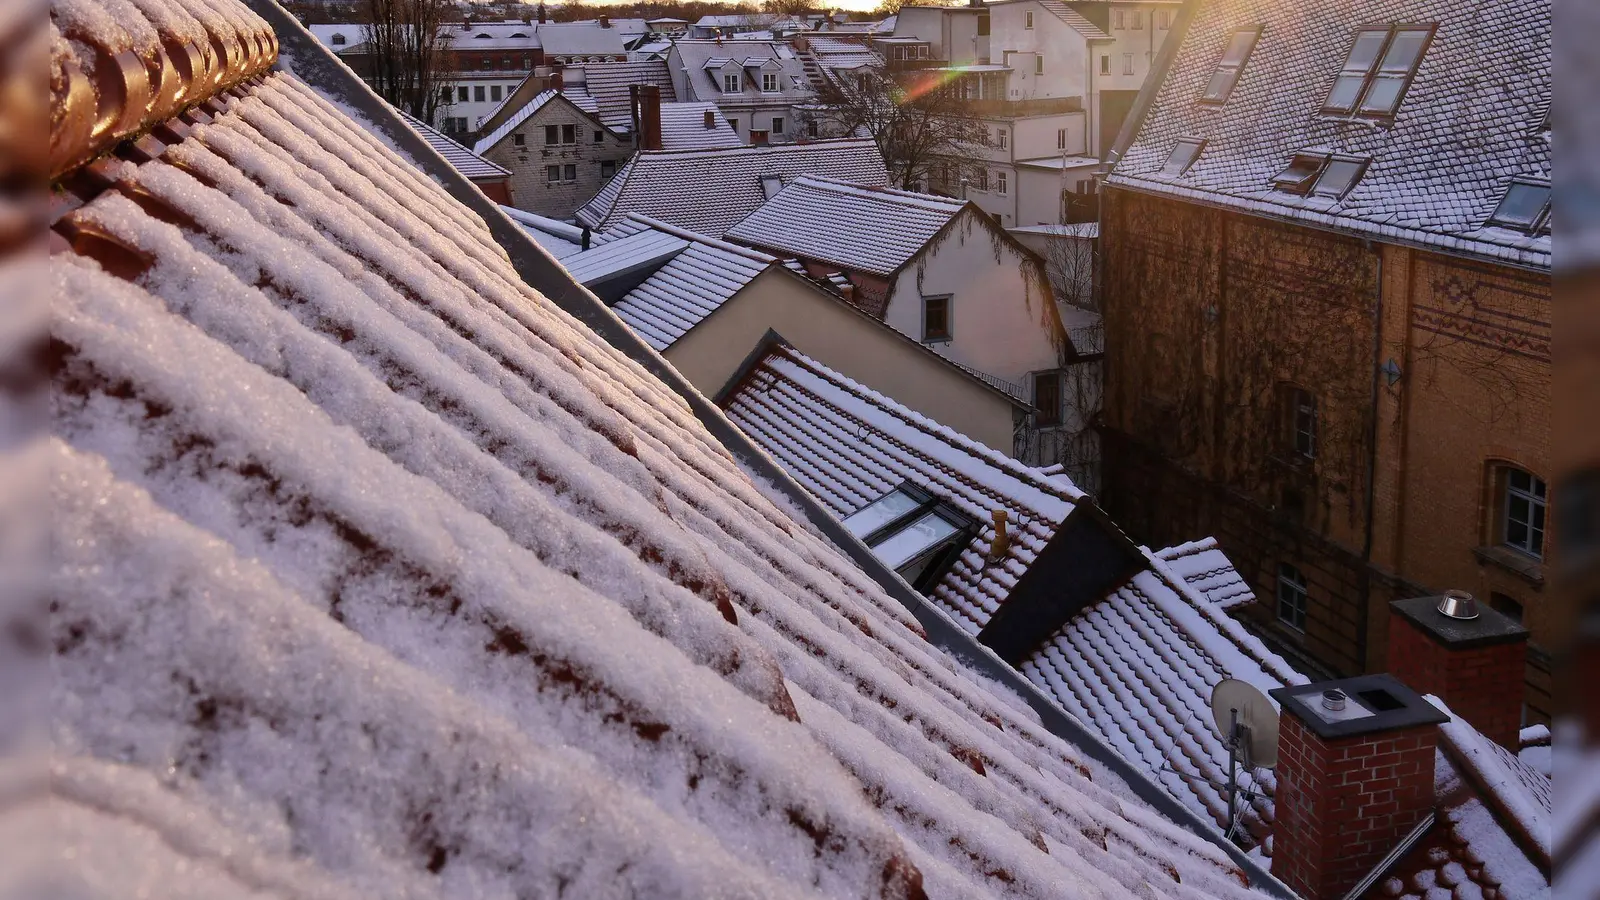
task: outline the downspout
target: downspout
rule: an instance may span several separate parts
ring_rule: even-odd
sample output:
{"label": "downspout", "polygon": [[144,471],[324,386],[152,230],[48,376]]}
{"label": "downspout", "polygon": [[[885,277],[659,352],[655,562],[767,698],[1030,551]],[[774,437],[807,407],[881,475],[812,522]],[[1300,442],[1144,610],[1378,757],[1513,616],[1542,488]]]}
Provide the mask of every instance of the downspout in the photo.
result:
{"label": "downspout", "polygon": [[1373,532],[1375,517],[1374,509],[1376,494],[1375,484],[1378,444],[1380,383],[1382,376],[1379,360],[1382,350],[1384,263],[1382,245],[1366,241],[1367,247],[1376,249],[1376,277],[1371,365],[1371,399],[1366,486],[1365,532],[1361,559],[1364,567],[1363,582],[1366,586],[1360,613],[1359,650],[1362,671],[1367,669],[1368,633],[1372,588],[1372,550],[1374,542]]}

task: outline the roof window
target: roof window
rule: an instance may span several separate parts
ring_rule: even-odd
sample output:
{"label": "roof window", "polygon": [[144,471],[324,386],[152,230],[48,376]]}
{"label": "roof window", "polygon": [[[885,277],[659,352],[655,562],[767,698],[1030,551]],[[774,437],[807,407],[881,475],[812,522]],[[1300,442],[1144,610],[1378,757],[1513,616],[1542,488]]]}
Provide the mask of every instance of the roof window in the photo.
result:
{"label": "roof window", "polygon": [[1200,98],[1200,103],[1222,105],[1228,100],[1240,77],[1243,69],[1261,33],[1261,25],[1236,30],[1231,36],[1223,55]]}
{"label": "roof window", "polygon": [[1370,161],[1366,158],[1333,156],[1312,186],[1311,193],[1316,196],[1341,199],[1353,188],[1363,175]]}
{"label": "roof window", "polygon": [[1303,195],[1308,194],[1330,160],[1330,153],[1315,151],[1301,151],[1294,155],[1289,165],[1272,178],[1273,189],[1290,193]]}
{"label": "roof window", "polygon": [[1326,114],[1379,118],[1393,118],[1433,35],[1434,25],[1393,25],[1361,28],[1357,33],[1356,39],[1322,109]]}
{"label": "roof window", "polygon": [[1162,176],[1177,177],[1185,174],[1197,159],[1207,143],[1204,139],[1192,138],[1179,138],[1160,172]]}
{"label": "roof window", "polygon": [[769,200],[776,196],[782,189],[782,182],[780,176],[773,174],[764,174],[759,177],[760,185],[764,198]]}
{"label": "roof window", "polygon": [[1529,179],[1515,179],[1510,185],[1488,221],[1488,225],[1508,228],[1532,234],[1548,233],[1550,229],[1551,186],[1548,182],[1536,181]]}
{"label": "roof window", "polygon": [[847,530],[867,544],[884,564],[892,568],[918,591],[924,591],[941,577],[976,530],[974,523],[965,515],[913,484],[906,482],[842,520]]}

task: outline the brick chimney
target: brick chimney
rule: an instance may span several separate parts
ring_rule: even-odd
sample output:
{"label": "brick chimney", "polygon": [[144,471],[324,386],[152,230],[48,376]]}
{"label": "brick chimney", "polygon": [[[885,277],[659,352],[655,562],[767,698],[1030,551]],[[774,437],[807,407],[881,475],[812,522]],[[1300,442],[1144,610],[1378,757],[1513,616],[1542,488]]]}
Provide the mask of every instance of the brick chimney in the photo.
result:
{"label": "brick chimney", "polygon": [[1449,717],[1391,675],[1370,675],[1270,691],[1281,706],[1273,846],[1273,874],[1306,900],[1339,900],[1393,850],[1426,816],[1434,806],[1434,769],[1439,725]]}
{"label": "brick chimney", "polygon": [[609,16],[603,14],[598,17],[598,26],[602,29],[607,29],[611,27]]}
{"label": "brick chimney", "polygon": [[716,126],[715,114],[713,110],[709,109],[704,111],[704,129],[714,129]]}
{"label": "brick chimney", "polygon": [[537,11],[537,22],[544,25],[547,21],[547,10],[545,4],[542,2],[538,4]]}
{"label": "brick chimney", "polygon": [[[1389,671],[1416,690],[1440,697],[1453,712],[1500,745],[1516,751],[1522,718],[1528,631],[1514,620],[1477,602],[1463,592],[1452,592],[1442,597],[1420,597],[1391,602],[1387,657]],[[1473,618],[1458,618],[1441,611],[1440,607],[1466,607]]]}
{"label": "brick chimney", "polygon": [[630,97],[632,105],[637,147],[641,150],[659,150],[663,148],[661,114],[660,88],[655,85],[629,85]]}

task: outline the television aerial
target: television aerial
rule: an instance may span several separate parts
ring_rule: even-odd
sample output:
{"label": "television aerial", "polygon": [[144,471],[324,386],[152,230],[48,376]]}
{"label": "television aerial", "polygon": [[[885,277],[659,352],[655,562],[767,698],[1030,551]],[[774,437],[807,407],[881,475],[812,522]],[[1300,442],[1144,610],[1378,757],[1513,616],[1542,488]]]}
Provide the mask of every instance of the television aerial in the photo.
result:
{"label": "television aerial", "polygon": [[[1238,783],[1241,764],[1247,772],[1259,768],[1273,768],[1277,761],[1278,731],[1278,713],[1268,698],[1251,684],[1237,679],[1224,679],[1214,688],[1210,703],[1214,722],[1229,752],[1228,805],[1228,839],[1232,838],[1240,823],[1243,810],[1237,807],[1237,799],[1241,791]],[[1244,790],[1246,802],[1256,797],[1255,792]]]}

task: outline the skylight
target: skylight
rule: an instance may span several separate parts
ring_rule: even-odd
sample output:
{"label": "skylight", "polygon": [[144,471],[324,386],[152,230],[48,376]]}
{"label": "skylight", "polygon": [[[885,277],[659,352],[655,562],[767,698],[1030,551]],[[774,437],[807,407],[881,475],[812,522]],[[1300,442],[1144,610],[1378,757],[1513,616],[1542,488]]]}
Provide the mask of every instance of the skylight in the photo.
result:
{"label": "skylight", "polygon": [[1300,195],[1308,194],[1330,159],[1330,154],[1318,151],[1301,151],[1294,155],[1289,165],[1272,178],[1273,189]]}
{"label": "skylight", "polygon": [[769,200],[776,196],[782,189],[782,182],[780,176],[773,174],[765,174],[758,177],[764,198]]}
{"label": "skylight", "polygon": [[1488,221],[1488,225],[1508,228],[1529,233],[1547,233],[1550,228],[1551,186],[1548,182],[1518,179],[1513,181]]}
{"label": "skylight", "polygon": [[1397,25],[1361,28],[1323,108],[1323,112],[1336,115],[1387,118],[1394,116],[1431,39],[1434,25]]}
{"label": "skylight", "polygon": [[1183,175],[1197,159],[1206,144],[1205,139],[1191,138],[1179,138],[1160,172],[1162,176],[1175,177]]}
{"label": "skylight", "polygon": [[1330,161],[1312,186],[1311,193],[1316,196],[1338,199],[1346,195],[1363,175],[1370,161],[1364,158],[1335,156]]}
{"label": "skylight", "polygon": [[1241,76],[1244,67],[1261,33],[1260,25],[1236,30],[1230,38],[1224,53],[1200,98],[1201,103],[1220,105],[1227,101]]}
{"label": "skylight", "polygon": [[864,541],[883,563],[892,568],[917,590],[925,590],[942,576],[976,528],[968,517],[908,481],[842,520],[847,530]]}

